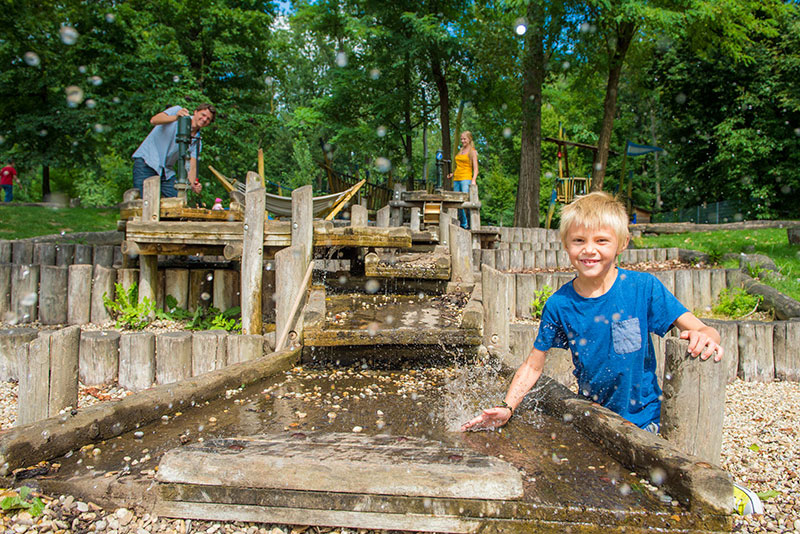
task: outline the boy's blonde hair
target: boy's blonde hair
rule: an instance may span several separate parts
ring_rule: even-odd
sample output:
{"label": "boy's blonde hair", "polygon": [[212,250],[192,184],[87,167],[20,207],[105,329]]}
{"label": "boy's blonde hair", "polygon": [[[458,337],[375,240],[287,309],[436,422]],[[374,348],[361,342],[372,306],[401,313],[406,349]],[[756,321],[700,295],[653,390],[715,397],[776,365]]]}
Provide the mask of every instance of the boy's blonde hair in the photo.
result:
{"label": "boy's blonde hair", "polygon": [[617,235],[621,248],[625,245],[629,237],[628,216],[625,206],[615,197],[605,192],[597,191],[577,198],[563,209],[561,213],[559,230],[562,243],[566,246],[567,233],[572,226],[582,225],[590,229],[597,229],[603,227],[610,227]]}

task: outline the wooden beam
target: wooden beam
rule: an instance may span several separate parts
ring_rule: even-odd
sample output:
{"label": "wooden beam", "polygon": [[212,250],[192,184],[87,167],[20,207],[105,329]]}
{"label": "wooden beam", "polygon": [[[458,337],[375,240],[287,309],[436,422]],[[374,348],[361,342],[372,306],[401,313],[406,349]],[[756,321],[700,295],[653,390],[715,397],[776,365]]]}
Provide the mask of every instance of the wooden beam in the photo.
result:
{"label": "wooden beam", "polygon": [[121,245],[122,254],[132,255],[223,255],[223,245],[193,245],[174,243],[145,243],[128,240],[124,240]]}
{"label": "wooden beam", "polygon": [[209,165],[208,168],[215,176],[220,182],[227,191],[229,192],[234,190],[234,187],[227,178],[214,168],[213,166]]}
{"label": "wooden beam", "polygon": [[263,149],[259,147],[258,152],[258,172],[261,182],[261,186],[265,188],[265,177],[264,162],[264,158]]}
{"label": "wooden beam", "polygon": [[359,190],[366,183],[366,179],[363,179],[355,185],[350,191],[337,201],[337,203],[332,207],[331,211],[325,218],[325,220],[332,220]]}

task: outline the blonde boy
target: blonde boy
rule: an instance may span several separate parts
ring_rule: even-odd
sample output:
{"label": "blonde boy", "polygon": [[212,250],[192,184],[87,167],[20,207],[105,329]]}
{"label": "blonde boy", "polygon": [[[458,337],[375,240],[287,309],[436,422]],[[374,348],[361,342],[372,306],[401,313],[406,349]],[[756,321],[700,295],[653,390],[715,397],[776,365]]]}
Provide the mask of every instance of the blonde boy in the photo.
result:
{"label": "blonde boy", "polygon": [[674,324],[681,330],[680,338],[688,339],[690,354],[706,359],[713,354],[718,362],[723,353],[718,332],[703,323],[689,311],[651,274],[617,269],[616,259],[629,243],[628,218],[624,206],[608,193],[594,192],[577,199],[562,211],[560,230],[562,243],[577,273],[577,277],[559,289],[546,303],[534,348],[514,376],[504,401],[463,425],[462,430],[499,427],[505,424],[524,397],[541,376],[547,350],[554,347],[571,349],[580,394],[609,408],[640,427],[657,432],[659,427],[661,391],[657,383],[655,357],[649,334],[654,332],[662,337]]}

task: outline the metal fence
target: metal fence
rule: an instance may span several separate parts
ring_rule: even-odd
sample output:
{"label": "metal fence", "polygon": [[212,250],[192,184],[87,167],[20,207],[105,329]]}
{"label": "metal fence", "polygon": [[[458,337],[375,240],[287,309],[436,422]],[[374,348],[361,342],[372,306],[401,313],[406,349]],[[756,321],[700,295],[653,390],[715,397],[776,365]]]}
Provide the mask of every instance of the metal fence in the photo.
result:
{"label": "metal fence", "polygon": [[688,222],[704,224],[715,224],[740,221],[744,220],[745,216],[741,203],[736,201],[720,201],[722,202],[707,203],[692,207],[653,214],[652,218],[652,222]]}

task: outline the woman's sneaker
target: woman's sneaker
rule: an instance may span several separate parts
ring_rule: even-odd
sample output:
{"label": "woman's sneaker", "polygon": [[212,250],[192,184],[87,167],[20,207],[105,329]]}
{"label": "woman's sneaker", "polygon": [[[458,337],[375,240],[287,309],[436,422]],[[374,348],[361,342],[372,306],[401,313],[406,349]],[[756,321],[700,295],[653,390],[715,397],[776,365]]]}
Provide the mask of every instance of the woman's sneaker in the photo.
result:
{"label": "woman's sneaker", "polygon": [[763,504],[757,494],[750,490],[744,487],[734,483],[734,512],[741,515],[758,514],[764,514]]}

